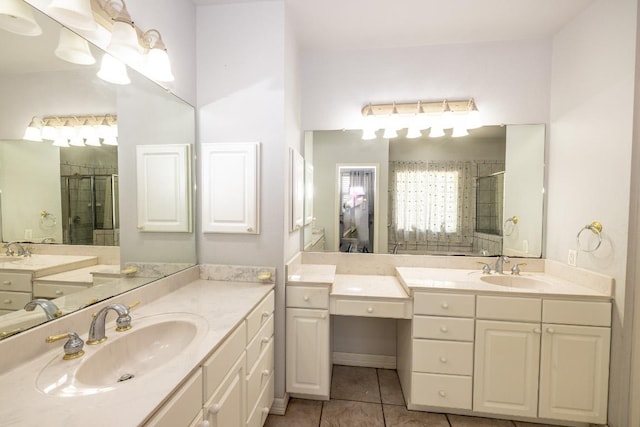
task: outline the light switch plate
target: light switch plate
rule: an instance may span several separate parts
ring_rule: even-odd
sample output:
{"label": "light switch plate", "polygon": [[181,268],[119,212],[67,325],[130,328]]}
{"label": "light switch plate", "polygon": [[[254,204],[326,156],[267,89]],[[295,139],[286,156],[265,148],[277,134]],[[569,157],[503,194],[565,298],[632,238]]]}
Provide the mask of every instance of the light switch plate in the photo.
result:
{"label": "light switch plate", "polygon": [[572,266],[576,266],[577,258],[577,251],[575,250],[570,249],[568,252],[568,262],[567,260],[568,265]]}

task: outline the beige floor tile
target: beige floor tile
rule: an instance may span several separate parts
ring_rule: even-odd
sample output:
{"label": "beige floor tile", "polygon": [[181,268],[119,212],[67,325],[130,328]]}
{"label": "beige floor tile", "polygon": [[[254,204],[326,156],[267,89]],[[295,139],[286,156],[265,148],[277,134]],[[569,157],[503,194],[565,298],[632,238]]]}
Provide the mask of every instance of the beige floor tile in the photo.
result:
{"label": "beige floor tile", "polygon": [[405,406],[391,405],[383,405],[383,409],[386,427],[449,427],[449,423],[446,416],[442,414],[424,412],[412,411],[407,410]]}
{"label": "beige floor tile", "polygon": [[451,427],[514,427],[514,423],[509,420],[492,419],[490,418],[474,417],[454,415],[447,415]]}
{"label": "beige floor tile", "polygon": [[377,369],[382,404],[400,405],[404,405],[405,403],[397,373],[395,370],[383,369]]}
{"label": "beige floor tile", "polygon": [[336,400],[331,400],[323,404],[322,416],[321,418],[320,427],[384,427],[385,425],[381,404],[363,402]]}
{"label": "beige floor tile", "polygon": [[291,426],[302,427],[316,427],[319,425],[322,408],[322,401],[297,399],[291,398],[289,402],[284,416],[270,414],[267,418],[264,427],[287,427]]}
{"label": "beige floor tile", "polygon": [[379,386],[378,385],[378,380],[375,368],[369,368],[334,365],[333,368],[331,390],[331,399],[338,399],[364,402],[381,403]]}
{"label": "beige floor tile", "polygon": [[535,423],[526,422],[514,421],[516,427],[557,427],[557,426],[545,424]]}

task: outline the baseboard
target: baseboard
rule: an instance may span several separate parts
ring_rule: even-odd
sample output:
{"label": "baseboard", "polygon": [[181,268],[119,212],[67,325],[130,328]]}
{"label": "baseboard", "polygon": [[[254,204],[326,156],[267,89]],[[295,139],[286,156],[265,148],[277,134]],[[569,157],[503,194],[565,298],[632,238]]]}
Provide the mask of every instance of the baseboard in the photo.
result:
{"label": "baseboard", "polygon": [[384,369],[396,369],[396,357],[394,356],[375,355],[351,353],[333,352],[332,355],[332,364],[351,366],[368,367]]}
{"label": "baseboard", "polygon": [[271,414],[280,415],[285,415],[289,399],[289,394],[287,393],[286,392],[283,398],[275,398],[273,402],[269,413]]}

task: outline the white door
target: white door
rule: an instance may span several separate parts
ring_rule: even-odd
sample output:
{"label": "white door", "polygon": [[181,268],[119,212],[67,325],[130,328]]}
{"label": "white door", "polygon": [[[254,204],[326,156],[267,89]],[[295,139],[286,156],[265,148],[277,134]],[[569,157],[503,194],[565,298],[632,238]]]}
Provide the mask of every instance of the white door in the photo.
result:
{"label": "white door", "polygon": [[327,398],[329,397],[331,368],[330,363],[330,327],[328,310],[318,310],[287,308],[286,341],[287,350],[286,371],[287,392]]}
{"label": "white door", "polygon": [[544,418],[575,421],[598,424],[604,424],[607,420],[608,383],[610,338],[610,329],[602,327],[572,326],[566,325],[544,324],[543,328],[540,370],[540,401],[539,416]]}
{"label": "white door", "polygon": [[209,427],[243,426],[246,422],[246,407],[245,390],[246,358],[243,354],[230,371],[220,386],[214,393],[209,401],[205,404],[204,411],[204,417],[209,423]]}
{"label": "white door", "polygon": [[540,324],[477,320],[476,325],[476,345],[474,367],[474,388],[473,411],[533,417],[537,416],[537,403],[540,339]]}
{"label": "white door", "polygon": [[202,232],[255,234],[259,234],[259,165],[260,143],[206,143],[201,145],[202,203]]}

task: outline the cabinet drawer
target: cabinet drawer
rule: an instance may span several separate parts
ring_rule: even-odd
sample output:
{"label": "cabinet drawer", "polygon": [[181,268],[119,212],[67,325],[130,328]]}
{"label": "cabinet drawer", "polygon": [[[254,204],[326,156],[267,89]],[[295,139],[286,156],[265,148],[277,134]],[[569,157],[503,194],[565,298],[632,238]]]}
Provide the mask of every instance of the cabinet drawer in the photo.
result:
{"label": "cabinet drawer", "polygon": [[274,315],[272,314],[267,321],[249,344],[247,347],[247,369],[250,371],[259,358],[261,353],[268,345],[273,338],[274,330]]}
{"label": "cabinet drawer", "polygon": [[550,323],[595,326],[603,326],[607,327],[611,326],[611,303],[607,302],[570,301],[556,300],[544,300],[543,305],[543,312],[542,317],[544,323]]}
{"label": "cabinet drawer", "polygon": [[74,285],[50,284],[34,283],[33,292],[35,298],[57,298],[66,295],[68,295],[87,289],[89,286]]}
{"label": "cabinet drawer", "polygon": [[31,292],[32,280],[31,274],[19,273],[2,273],[0,276],[0,291],[12,291]]}
{"label": "cabinet drawer", "polygon": [[472,375],[473,371],[473,343],[465,342],[446,341],[413,339],[413,359],[412,371],[430,373],[468,375]]}
{"label": "cabinet drawer", "polygon": [[535,298],[501,297],[496,296],[477,296],[477,306],[476,317],[480,319],[501,320],[510,320],[532,322],[541,322],[541,310],[542,300]]}
{"label": "cabinet drawer", "polygon": [[473,341],[474,337],[474,319],[455,318],[422,316],[415,316],[413,322],[413,338],[423,338],[444,340],[465,341]]}
{"label": "cabinet drawer", "polygon": [[383,301],[372,301],[344,299],[335,299],[332,303],[332,308],[331,313],[337,315],[369,317],[411,319],[411,308],[409,300],[401,302]]}
{"label": "cabinet drawer", "polygon": [[417,292],[414,296],[414,314],[419,314],[440,316],[473,317],[475,312],[475,296],[471,295]]}
{"label": "cabinet drawer", "polygon": [[329,309],[329,289],[326,287],[312,287],[286,286],[286,306],[296,308],[306,308]]}
{"label": "cabinet drawer", "polygon": [[274,293],[272,290],[246,318],[247,328],[247,340],[245,344],[249,343],[260,329],[267,321],[269,317],[274,311]]}
{"label": "cabinet drawer", "polygon": [[422,405],[453,408],[467,409],[471,409],[472,405],[472,378],[468,376],[444,375],[420,373],[412,373],[412,403],[418,405]]}
{"label": "cabinet drawer", "polygon": [[247,378],[247,408],[253,408],[255,405],[264,387],[273,373],[274,363],[274,350],[273,339],[268,345],[267,349],[261,356],[259,360],[256,364],[253,370],[248,373]]}
{"label": "cabinet drawer", "polygon": [[163,427],[186,426],[193,422],[200,412],[202,408],[202,370],[198,369],[192,376],[160,409],[144,426]]}
{"label": "cabinet drawer", "polygon": [[5,310],[18,310],[23,308],[31,299],[31,293],[19,292],[6,292],[2,291],[4,292],[0,292],[0,309]]}
{"label": "cabinet drawer", "polygon": [[204,383],[204,400],[208,400],[214,392],[220,385],[227,374],[241,356],[245,348],[246,325],[243,321],[229,337],[225,339],[223,343],[215,353],[207,359],[203,365]]}
{"label": "cabinet drawer", "polygon": [[264,424],[268,415],[274,399],[274,374],[272,374],[262,392],[255,407],[248,417],[247,427],[262,427]]}

